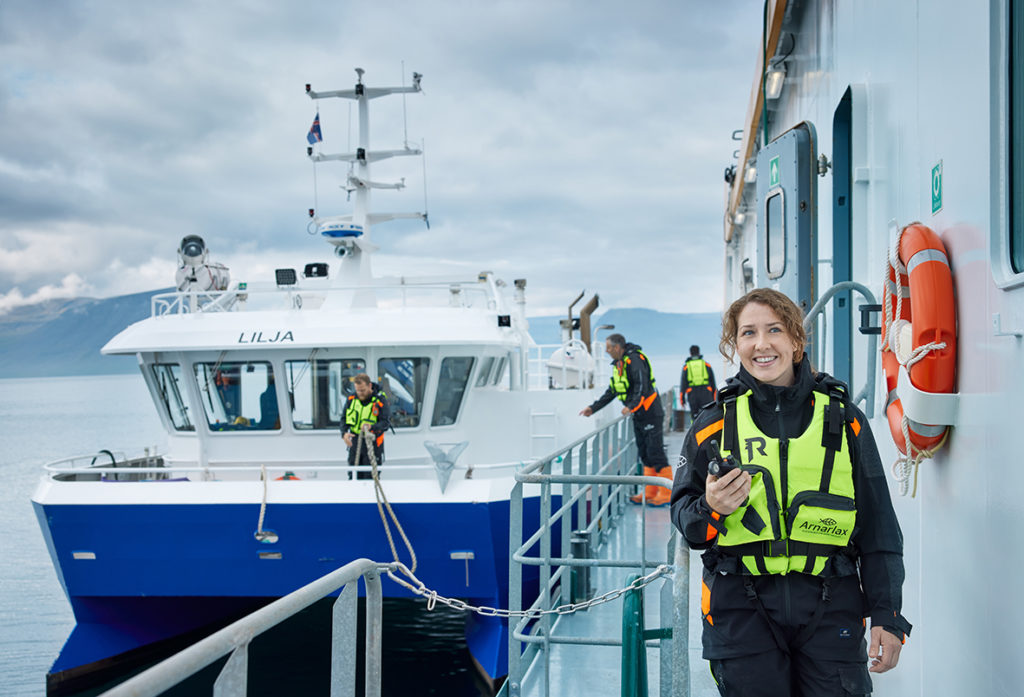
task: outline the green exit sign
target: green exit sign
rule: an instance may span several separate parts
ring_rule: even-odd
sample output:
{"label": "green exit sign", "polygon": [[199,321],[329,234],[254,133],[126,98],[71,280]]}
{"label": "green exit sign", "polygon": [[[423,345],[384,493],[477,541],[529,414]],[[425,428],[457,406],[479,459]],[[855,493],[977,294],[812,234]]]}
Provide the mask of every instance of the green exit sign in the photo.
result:
{"label": "green exit sign", "polygon": [[771,188],[779,185],[780,179],[780,171],[779,156],[775,156],[769,160],[769,188]]}

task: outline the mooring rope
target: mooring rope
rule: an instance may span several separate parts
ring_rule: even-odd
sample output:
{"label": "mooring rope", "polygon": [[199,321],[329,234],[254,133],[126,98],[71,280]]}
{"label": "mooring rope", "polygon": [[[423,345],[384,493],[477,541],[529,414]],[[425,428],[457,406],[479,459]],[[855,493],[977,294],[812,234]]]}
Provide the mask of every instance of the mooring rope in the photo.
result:
{"label": "mooring rope", "polygon": [[[379,479],[379,465],[377,461],[373,440],[374,436],[370,430],[363,430],[357,436],[356,452],[354,461],[358,466],[362,449],[365,447],[367,455],[371,463],[375,494],[378,510],[395,563],[400,563],[390,526],[385,515],[385,508],[409,552],[411,559],[411,567],[410,572],[415,572],[417,565],[417,560],[415,552],[388,500]],[[400,568],[405,569],[404,564]]]}

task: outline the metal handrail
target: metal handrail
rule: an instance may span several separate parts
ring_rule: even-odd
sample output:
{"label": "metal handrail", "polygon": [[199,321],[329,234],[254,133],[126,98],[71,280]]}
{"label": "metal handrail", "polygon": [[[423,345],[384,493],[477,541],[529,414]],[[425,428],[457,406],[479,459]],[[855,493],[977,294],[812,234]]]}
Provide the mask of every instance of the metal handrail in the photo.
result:
{"label": "metal handrail", "polygon": [[[45,471],[59,474],[114,473],[155,473],[167,474],[177,472],[201,471],[206,472],[261,472],[261,464],[233,465],[183,465],[139,467],[125,465],[126,461],[120,461],[121,464],[74,466],[59,466],[63,463],[51,462],[42,466]],[[342,469],[346,472],[371,471],[372,466],[359,466],[349,465],[343,461],[298,464],[294,462],[272,463],[264,465],[267,471],[288,470],[295,472],[309,470]],[[476,472],[481,470],[521,468],[534,459],[498,463],[463,465],[455,465],[456,470],[472,470]],[[401,464],[388,462],[387,473],[392,474],[402,471],[417,471],[434,472],[434,464]]]}
{"label": "metal handrail", "polygon": [[[368,286],[356,285],[325,287],[293,285],[281,287],[261,284],[250,284],[225,290],[195,291],[175,291],[157,294],[151,297],[151,317],[200,312],[212,312],[233,311],[239,302],[258,301],[283,298],[288,306],[292,306],[292,298],[296,295],[329,297],[355,291],[392,292],[397,293],[401,306],[408,307],[408,293],[451,293],[453,289],[458,289],[461,307],[473,307],[473,300],[483,299],[485,309],[495,309],[497,303],[489,289],[475,280],[466,281],[403,282],[378,282]],[[468,296],[474,296],[470,301],[465,301]],[[439,301],[436,306],[443,306]]]}
{"label": "metal handrail", "polygon": [[[41,468],[51,476],[71,474],[158,474],[166,476],[178,473],[202,472],[212,474],[250,472],[258,474],[265,469],[268,473],[282,471],[301,472],[331,470],[347,472],[372,471],[372,466],[350,466],[344,460],[326,461],[264,461],[258,464],[251,461],[221,461],[216,464],[154,464],[164,456],[147,453],[136,458],[129,458],[123,453],[117,452],[114,463],[90,464],[96,460],[96,454],[82,454],[63,458],[45,463]],[[536,461],[533,457],[528,459],[494,463],[477,463],[456,465],[454,470],[478,473],[491,471],[518,470]],[[435,472],[434,464],[427,462],[415,464],[389,461],[386,476],[390,479],[397,479],[396,475],[403,472],[426,473],[431,474]]]}
{"label": "metal handrail", "polygon": [[382,593],[380,575],[384,571],[398,569],[396,564],[385,564],[365,559],[357,559],[252,613],[105,692],[99,697],[155,697],[185,680],[225,655],[231,654],[214,685],[214,695],[221,697],[242,697],[246,694],[248,646],[255,637],[344,586],[334,604],[332,632],[331,697],[355,697],[358,579],[363,578],[366,588],[365,697],[379,697],[381,690]]}
{"label": "metal handrail", "polygon": [[[837,293],[849,290],[854,290],[860,293],[870,305],[878,304],[871,290],[864,285],[854,281],[843,281],[834,285],[822,294],[805,316],[803,323],[805,330],[809,331],[816,317],[823,314],[828,303]],[[877,340],[874,334],[868,334],[868,364],[865,385],[853,398],[854,404],[864,401],[864,411],[867,418],[873,418],[874,414],[877,356]]]}
{"label": "metal handrail", "polygon": [[[586,559],[569,556],[553,557],[551,553],[553,527],[560,522],[563,556],[569,548],[574,510],[579,525],[591,535],[606,532],[624,510],[627,487],[638,484],[671,487],[671,481],[661,477],[651,477],[625,473],[636,468],[637,449],[629,418],[621,418],[526,467],[515,475],[516,483],[510,496],[510,538],[509,611],[522,611],[522,583],[523,565],[540,567],[539,595],[529,609],[546,611],[539,620],[524,618],[509,628],[509,676],[503,693],[513,697],[521,695],[523,678],[530,663],[543,651],[543,660],[549,661],[551,644],[581,644],[597,646],[622,646],[622,637],[574,637],[553,635],[551,609],[562,606],[562,595],[568,592],[568,569],[587,567],[611,567],[648,570],[657,565],[646,557],[646,519],[641,525],[640,559]],[[540,528],[523,542],[523,488],[527,485],[540,485]],[[561,504],[552,512],[552,488],[560,484]],[[646,645],[665,647],[664,639],[652,639]],[[529,556],[529,550],[539,543],[539,556]],[[674,602],[686,603],[689,596],[683,595]],[[663,672],[670,655],[663,656]],[[545,680],[545,688],[550,694],[550,684]],[[686,634],[682,634],[681,643],[686,644]]]}

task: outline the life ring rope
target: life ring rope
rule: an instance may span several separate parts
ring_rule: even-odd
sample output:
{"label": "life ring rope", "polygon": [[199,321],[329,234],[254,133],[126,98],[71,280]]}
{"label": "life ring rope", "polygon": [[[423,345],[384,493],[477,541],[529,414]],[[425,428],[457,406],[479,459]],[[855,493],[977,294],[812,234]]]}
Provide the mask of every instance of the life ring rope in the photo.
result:
{"label": "life ring rope", "polygon": [[[884,276],[883,309],[883,338],[881,352],[890,351],[898,362],[909,374],[912,367],[933,352],[946,349],[948,345],[945,341],[934,341],[914,347],[906,347],[902,345],[903,338],[896,324],[898,320],[910,320],[910,312],[904,317],[904,296],[909,294],[911,273],[918,264],[928,261],[940,261],[948,266],[948,258],[943,251],[928,248],[918,251],[905,264],[900,256],[901,245],[904,233],[911,225],[901,227],[894,244],[889,248]],[[948,428],[944,428],[940,440],[929,447],[921,447],[914,442],[910,431],[911,422],[898,403],[899,399],[895,392],[895,382],[893,378],[886,409],[896,402],[899,410],[900,429],[906,453],[897,450],[898,454],[891,468],[892,474],[898,485],[900,494],[905,496],[910,491],[912,497],[916,496],[919,466],[923,460],[932,458],[948,439]]]}

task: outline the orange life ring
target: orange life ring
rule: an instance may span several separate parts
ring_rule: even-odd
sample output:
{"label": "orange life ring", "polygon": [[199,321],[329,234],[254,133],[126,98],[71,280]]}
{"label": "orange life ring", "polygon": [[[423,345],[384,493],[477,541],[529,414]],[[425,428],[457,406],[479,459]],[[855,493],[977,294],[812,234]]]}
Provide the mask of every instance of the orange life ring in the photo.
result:
{"label": "orange life ring", "polygon": [[[900,332],[903,339],[909,331],[913,349],[936,343],[945,343],[945,348],[934,348],[910,366],[909,375],[913,385],[923,391],[935,393],[950,393],[954,390],[956,363],[956,315],[952,276],[947,253],[942,241],[931,229],[920,223],[914,223],[904,228],[899,241],[899,258],[906,268],[906,276],[900,272],[898,282],[894,269],[890,266],[882,299],[888,316],[894,319],[894,331]],[[888,394],[886,412],[894,442],[903,454],[908,455],[902,428],[904,413],[897,391],[898,374],[900,362],[887,340],[889,327],[883,321],[882,336],[882,362]],[[911,444],[917,451],[930,449],[941,443],[948,426],[924,424],[908,419],[908,430]],[[896,293],[903,295],[898,318]]]}

